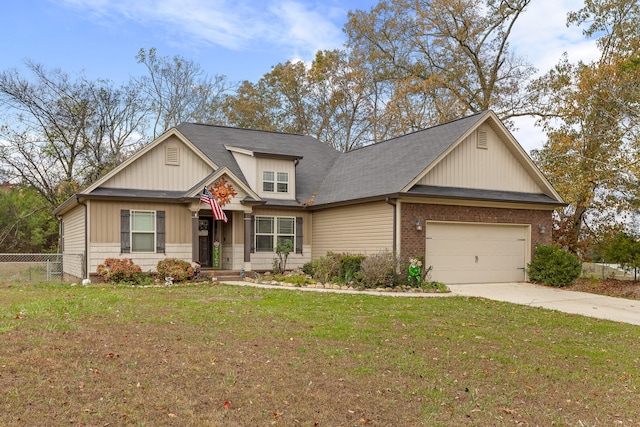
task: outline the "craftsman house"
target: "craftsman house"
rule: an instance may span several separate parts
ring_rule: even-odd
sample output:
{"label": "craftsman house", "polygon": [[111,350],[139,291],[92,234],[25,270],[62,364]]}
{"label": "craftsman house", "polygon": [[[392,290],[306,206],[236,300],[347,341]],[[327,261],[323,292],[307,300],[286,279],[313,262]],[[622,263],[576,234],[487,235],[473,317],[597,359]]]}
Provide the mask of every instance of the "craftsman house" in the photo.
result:
{"label": "craftsman house", "polygon": [[[112,171],[55,209],[61,224],[61,246],[63,254],[84,254],[82,265],[64,264],[66,275],[83,278],[95,273],[97,266],[110,257],[132,258],[145,271],[153,271],[159,260],[168,257],[201,262],[203,269],[261,271],[272,269],[277,239],[289,239],[295,248],[287,263],[292,269],[329,252],[371,254],[386,250],[409,256],[423,255],[434,279],[449,283],[509,282],[526,280],[525,268],[536,246],[551,243],[552,211],[564,202],[494,113],[488,111],[344,153],[308,136],[187,123],[167,131]],[[227,222],[215,218],[211,207],[200,199],[205,188],[210,191],[226,216]]]}

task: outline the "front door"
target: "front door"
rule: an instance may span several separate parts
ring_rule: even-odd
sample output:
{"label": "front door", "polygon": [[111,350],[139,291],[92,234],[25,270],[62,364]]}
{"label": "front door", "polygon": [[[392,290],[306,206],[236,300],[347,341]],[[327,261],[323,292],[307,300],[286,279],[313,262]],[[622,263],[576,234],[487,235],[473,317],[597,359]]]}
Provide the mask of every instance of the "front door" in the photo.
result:
{"label": "front door", "polygon": [[213,237],[214,231],[212,218],[204,218],[200,217],[198,227],[199,261],[202,267],[206,267],[208,268],[212,267],[212,253]]}

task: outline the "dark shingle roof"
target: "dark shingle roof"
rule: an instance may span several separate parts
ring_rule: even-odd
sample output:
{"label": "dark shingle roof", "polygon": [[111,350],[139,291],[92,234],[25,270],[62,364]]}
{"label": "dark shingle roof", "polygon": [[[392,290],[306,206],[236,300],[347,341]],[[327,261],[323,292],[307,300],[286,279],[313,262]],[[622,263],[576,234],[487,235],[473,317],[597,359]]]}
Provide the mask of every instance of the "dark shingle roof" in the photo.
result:
{"label": "dark shingle roof", "polygon": [[314,204],[318,205],[336,203],[398,193],[473,126],[484,119],[488,113],[480,113],[471,116],[351,151],[340,156],[320,188]]}
{"label": "dark shingle roof", "polygon": [[234,174],[248,185],[244,176],[233,156],[224,146],[229,146],[268,154],[302,157],[296,169],[296,198],[299,203],[303,203],[310,199],[318,188],[340,153],[333,148],[309,136],[255,130],[232,128],[221,126],[184,123],[176,128],[216,164],[221,167],[225,166]]}

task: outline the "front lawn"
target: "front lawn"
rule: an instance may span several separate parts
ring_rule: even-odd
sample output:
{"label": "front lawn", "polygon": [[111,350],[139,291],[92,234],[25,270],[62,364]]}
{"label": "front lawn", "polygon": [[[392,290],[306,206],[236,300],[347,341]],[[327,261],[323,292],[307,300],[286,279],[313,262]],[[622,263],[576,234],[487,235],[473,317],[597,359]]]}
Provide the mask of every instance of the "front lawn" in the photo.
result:
{"label": "front lawn", "polygon": [[306,426],[569,425],[639,425],[637,405],[640,392],[640,327],[483,299],[454,297],[403,298],[201,284],[197,285],[146,288],[103,285],[7,285],[0,287],[0,389],[0,426],[44,425]]}

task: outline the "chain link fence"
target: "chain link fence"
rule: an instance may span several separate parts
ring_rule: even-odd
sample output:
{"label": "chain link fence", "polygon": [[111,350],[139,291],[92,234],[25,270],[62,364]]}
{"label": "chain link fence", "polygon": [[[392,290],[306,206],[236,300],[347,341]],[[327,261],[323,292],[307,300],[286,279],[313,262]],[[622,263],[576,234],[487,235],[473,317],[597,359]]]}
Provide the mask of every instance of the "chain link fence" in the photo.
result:
{"label": "chain link fence", "polygon": [[17,283],[42,282],[56,282],[60,283],[64,282],[66,278],[65,271],[69,271],[64,266],[83,266],[83,254],[0,254],[0,283],[6,284]]}
{"label": "chain link fence", "polygon": [[582,276],[603,279],[634,280],[635,275],[633,269],[625,269],[616,264],[600,263],[592,263],[584,262],[582,265]]}

